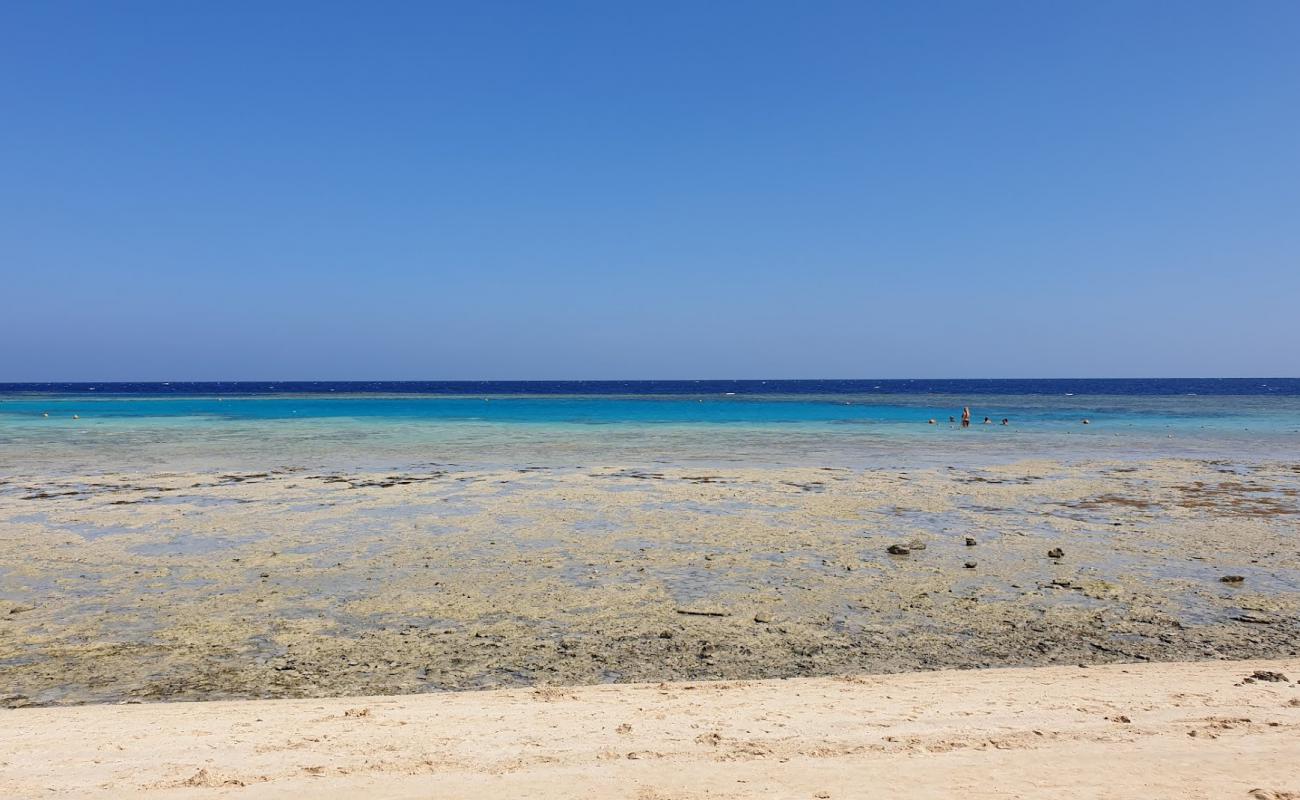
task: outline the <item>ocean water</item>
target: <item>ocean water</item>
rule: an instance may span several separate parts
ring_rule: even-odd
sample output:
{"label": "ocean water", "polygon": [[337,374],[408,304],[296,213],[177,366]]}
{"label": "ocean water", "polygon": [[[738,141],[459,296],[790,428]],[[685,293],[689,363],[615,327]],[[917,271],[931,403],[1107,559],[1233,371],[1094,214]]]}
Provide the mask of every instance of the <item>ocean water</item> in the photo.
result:
{"label": "ocean water", "polygon": [[[1300,380],[1296,379],[1153,380],[785,381],[328,383],[0,384],[0,468],[15,473],[292,466],[393,469],[433,463],[473,466],[550,466],[649,463],[897,467],[1004,462],[1032,457],[1066,460],[1171,456],[1239,460],[1300,460]],[[976,424],[964,431],[948,422],[969,404]]]}

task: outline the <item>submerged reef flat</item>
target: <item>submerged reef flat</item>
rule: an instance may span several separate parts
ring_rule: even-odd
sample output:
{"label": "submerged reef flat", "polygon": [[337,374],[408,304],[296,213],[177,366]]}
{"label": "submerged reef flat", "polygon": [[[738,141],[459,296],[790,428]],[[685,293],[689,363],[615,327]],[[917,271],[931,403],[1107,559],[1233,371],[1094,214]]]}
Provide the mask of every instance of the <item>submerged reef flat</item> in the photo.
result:
{"label": "submerged reef flat", "polygon": [[11,707],[111,701],[398,694],[455,689],[676,680],[767,678],[1000,666],[1288,657],[1300,650],[1300,464],[1177,459],[1063,462],[1041,460],[973,467],[898,470],[797,467],[703,468],[655,464],[471,469],[433,463],[385,472],[268,467],[262,471],[27,473],[0,484],[0,703]]}

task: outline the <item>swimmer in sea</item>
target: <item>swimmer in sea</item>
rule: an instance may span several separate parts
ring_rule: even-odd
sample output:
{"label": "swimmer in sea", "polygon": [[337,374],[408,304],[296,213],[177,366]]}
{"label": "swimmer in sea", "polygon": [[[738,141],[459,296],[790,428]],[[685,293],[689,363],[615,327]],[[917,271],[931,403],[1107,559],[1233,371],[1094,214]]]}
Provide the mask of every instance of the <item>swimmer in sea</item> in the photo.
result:
{"label": "swimmer in sea", "polygon": [[1006,417],[1001,420],[1001,425],[1005,426],[1009,426],[1009,421]]}
{"label": "swimmer in sea", "polygon": [[983,421],[983,424],[991,424],[991,420],[990,418],[986,416]]}
{"label": "swimmer in sea", "polygon": [[961,416],[961,424],[963,428],[969,427],[971,420],[971,413],[969,407],[964,407]]}

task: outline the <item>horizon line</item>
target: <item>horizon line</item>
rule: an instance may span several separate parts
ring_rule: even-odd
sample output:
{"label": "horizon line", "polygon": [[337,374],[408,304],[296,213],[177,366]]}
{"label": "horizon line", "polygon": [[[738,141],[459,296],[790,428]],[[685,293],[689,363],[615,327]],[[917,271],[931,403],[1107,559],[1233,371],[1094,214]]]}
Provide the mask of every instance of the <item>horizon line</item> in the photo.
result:
{"label": "horizon line", "polygon": [[726,382],[740,383],[769,382],[881,381],[888,382],[941,381],[1088,381],[1179,380],[1246,381],[1251,380],[1300,380],[1300,376],[1219,376],[1211,375],[1175,376],[1145,375],[1141,376],[1081,376],[915,377],[832,377],[798,378],[777,377],[745,378],[711,377],[707,378],[384,378],[287,378],[187,379],[132,379],[20,380],[0,381],[0,385],[43,385],[56,384],[81,386],[139,384],[169,384],[310,383],[448,383],[452,384],[497,383],[657,383]]}

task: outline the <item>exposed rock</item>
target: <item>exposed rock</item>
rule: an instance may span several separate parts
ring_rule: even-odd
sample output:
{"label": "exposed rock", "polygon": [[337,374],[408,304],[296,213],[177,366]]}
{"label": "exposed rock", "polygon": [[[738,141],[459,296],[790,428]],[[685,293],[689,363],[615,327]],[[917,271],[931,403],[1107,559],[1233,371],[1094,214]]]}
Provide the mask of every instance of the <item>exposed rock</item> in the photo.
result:
{"label": "exposed rock", "polygon": [[1264,670],[1257,670],[1250,676],[1256,680],[1270,682],[1289,682],[1287,676],[1279,672]]}
{"label": "exposed rock", "polygon": [[1220,582],[1230,584],[1238,584],[1244,582],[1244,576],[1236,575],[1225,575],[1219,579]]}
{"label": "exposed rock", "polygon": [[966,547],[971,547],[976,546],[977,542],[975,538],[970,536],[966,536],[964,542]]}
{"label": "exposed rock", "polygon": [[1064,552],[1061,548],[1058,547],[1050,549],[1047,553],[1047,557],[1054,559],[1059,559],[1064,557]]}
{"label": "exposed rock", "polygon": [[1247,613],[1244,613],[1231,618],[1234,620],[1247,623],[1269,625],[1276,624],[1277,620],[1273,618],[1264,616]]}
{"label": "exposed rock", "polygon": [[972,561],[968,561],[964,563],[964,568],[969,569],[973,569],[977,567],[977,563]]}
{"label": "exposed rock", "polygon": [[894,544],[887,547],[887,552],[892,555],[907,555],[910,553],[910,549],[904,545]]}

